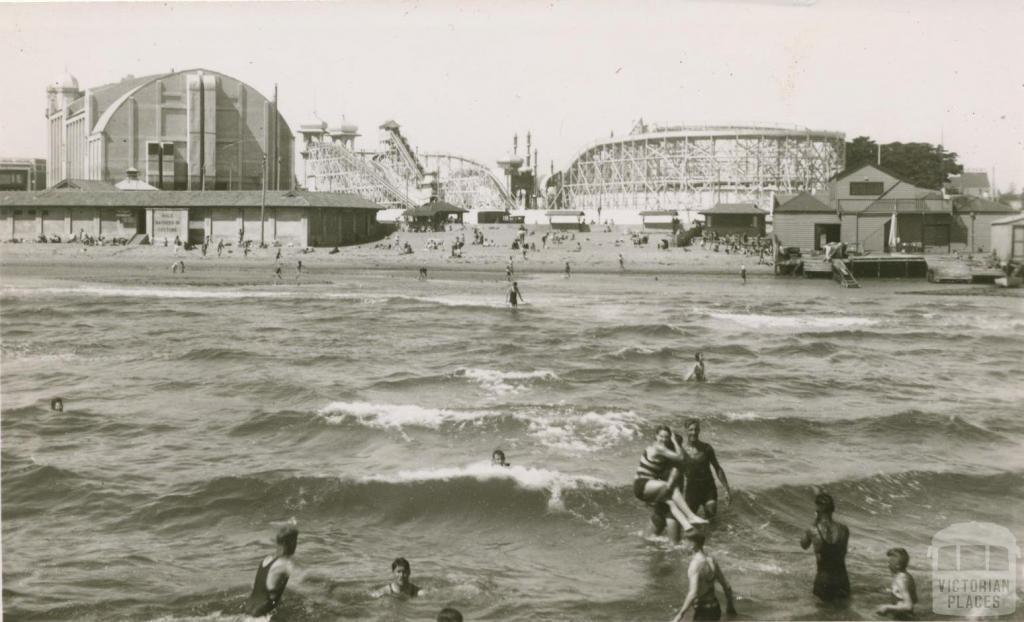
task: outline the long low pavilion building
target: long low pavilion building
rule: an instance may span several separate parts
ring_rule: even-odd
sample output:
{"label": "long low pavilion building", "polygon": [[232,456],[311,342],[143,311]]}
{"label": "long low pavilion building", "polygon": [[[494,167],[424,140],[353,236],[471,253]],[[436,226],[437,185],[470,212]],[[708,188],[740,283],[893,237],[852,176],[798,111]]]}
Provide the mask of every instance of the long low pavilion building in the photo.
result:
{"label": "long low pavilion building", "polygon": [[335,246],[367,242],[383,236],[388,231],[376,222],[376,214],[382,207],[354,194],[292,190],[262,191],[134,191],[116,190],[82,191],[51,189],[39,192],[0,192],[0,239],[34,240],[41,236],[57,236],[64,240],[73,235],[86,234],[93,237],[128,238],[145,235],[155,244],[178,239],[198,244],[208,238],[214,243],[244,241],[289,244],[296,246]]}

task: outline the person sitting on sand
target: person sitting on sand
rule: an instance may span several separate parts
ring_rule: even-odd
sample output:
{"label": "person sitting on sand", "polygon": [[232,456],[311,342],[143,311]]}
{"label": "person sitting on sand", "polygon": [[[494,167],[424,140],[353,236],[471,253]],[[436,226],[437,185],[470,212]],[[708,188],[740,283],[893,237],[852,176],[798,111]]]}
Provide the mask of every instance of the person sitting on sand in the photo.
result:
{"label": "person sitting on sand", "polygon": [[817,566],[817,571],[813,587],[813,594],[824,601],[829,602],[848,598],[850,594],[850,585],[845,563],[849,537],[849,530],[845,525],[832,519],[835,506],[833,498],[825,493],[819,493],[815,498],[816,517],[813,527],[805,532],[800,542],[801,547],[805,550],[813,545]]}
{"label": "person sitting on sand", "polygon": [[713,518],[717,510],[717,489],[712,473],[712,468],[725,489],[727,501],[731,504],[731,491],[724,470],[720,465],[712,446],[700,440],[700,420],[691,417],[685,424],[686,435],[680,447],[681,453],[685,454],[688,460],[684,469],[685,483],[684,499],[691,510],[696,513],[702,509],[706,518]]}
{"label": "person sitting on sand", "polygon": [[292,558],[295,552],[297,544],[298,530],[292,525],[286,525],[280,529],[276,537],[276,541],[278,548],[276,556],[267,556],[258,566],[252,592],[244,606],[245,614],[249,616],[264,616],[274,610],[279,604],[293,568]]}
{"label": "person sitting on sand", "polygon": [[715,594],[715,582],[721,584],[726,601],[726,612],[732,616],[737,615],[731,586],[715,559],[704,550],[705,534],[694,531],[686,536],[692,547],[693,555],[688,570],[688,593],[680,610],[673,621],[680,622],[692,606],[693,610],[691,619],[697,621],[709,621],[720,620],[722,616],[719,602]]}
{"label": "person sitting on sand", "polygon": [[393,562],[391,566],[393,578],[392,582],[385,586],[371,593],[373,598],[379,598],[385,596],[390,596],[400,598],[405,598],[416,597],[420,592],[420,588],[410,581],[411,573],[411,567],[409,562],[403,557],[398,557]]}
{"label": "person sitting on sand", "polygon": [[706,520],[696,515],[688,508],[682,494],[676,484],[680,473],[685,470],[687,457],[680,450],[670,429],[662,424],[657,430],[656,441],[646,448],[642,454],[633,485],[634,495],[640,500],[652,507],[664,502],[684,531],[692,530],[693,526],[707,524]]}
{"label": "person sitting on sand", "polygon": [[904,548],[891,548],[887,552],[889,570],[892,574],[891,594],[895,604],[885,605],[877,609],[876,614],[881,615],[893,615],[895,620],[912,620],[914,616],[914,607],[918,600],[915,580],[907,570],[909,562],[909,555]]}
{"label": "person sitting on sand", "polygon": [[697,382],[706,382],[705,365],[702,352],[697,352],[694,356],[696,362],[685,380],[688,381],[693,380]]}
{"label": "person sitting on sand", "polygon": [[507,462],[504,452],[500,449],[496,449],[492,454],[492,466],[510,467],[512,465]]}
{"label": "person sitting on sand", "polygon": [[512,310],[516,310],[518,307],[518,302],[521,301],[525,302],[516,282],[513,282],[507,291],[507,300]]}

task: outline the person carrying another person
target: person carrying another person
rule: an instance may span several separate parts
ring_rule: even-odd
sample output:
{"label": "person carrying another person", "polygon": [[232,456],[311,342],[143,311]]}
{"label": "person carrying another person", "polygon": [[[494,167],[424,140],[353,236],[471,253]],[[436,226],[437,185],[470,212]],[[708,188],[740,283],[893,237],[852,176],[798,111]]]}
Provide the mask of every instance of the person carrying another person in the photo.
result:
{"label": "person carrying another person", "polygon": [[[659,504],[665,503],[684,531],[689,531],[696,525],[706,524],[707,521],[694,514],[687,506],[682,494],[677,486],[678,480],[686,465],[686,456],[680,450],[670,429],[663,425],[658,427],[655,442],[645,449],[640,459],[633,485],[634,494],[637,498],[653,508],[657,509]],[[656,531],[658,526],[652,518],[652,526]]]}
{"label": "person carrying another person", "polygon": [[712,472],[712,468],[725,489],[727,500],[731,505],[731,492],[724,469],[720,466],[713,448],[699,439],[700,431],[700,420],[691,417],[685,424],[686,434],[680,448],[681,453],[685,454],[687,460],[684,469],[685,483],[684,498],[688,507],[695,513],[702,509],[706,518],[713,518],[717,510],[717,490]]}
{"label": "person carrying another person", "polygon": [[265,557],[258,566],[252,592],[244,606],[245,614],[251,616],[264,616],[278,607],[289,578],[294,569],[292,559],[297,545],[298,529],[292,525],[286,525],[279,530],[276,537],[277,555]]}
{"label": "person carrying another person", "polygon": [[887,551],[888,565],[889,569],[892,574],[891,593],[894,603],[890,605],[884,605],[876,610],[877,615],[893,615],[895,620],[914,620],[914,607],[918,600],[915,580],[907,570],[909,563],[909,555],[905,548],[892,548]]}
{"label": "person carrying another person", "polygon": [[817,570],[812,593],[823,601],[830,602],[848,598],[850,594],[850,585],[845,563],[849,537],[849,530],[845,525],[833,520],[835,505],[833,498],[828,493],[818,493],[815,498],[816,517],[814,525],[806,531],[800,542],[801,547],[806,550],[813,545],[816,558]]}
{"label": "person carrying another person", "polygon": [[688,593],[680,610],[672,622],[682,621],[691,607],[693,611],[689,619],[697,621],[709,621],[720,620],[722,616],[720,605],[715,593],[715,582],[721,584],[726,601],[726,612],[730,615],[736,615],[733,591],[716,560],[704,550],[706,536],[698,531],[685,536],[692,546],[693,555],[688,570]]}
{"label": "person carrying another person", "polygon": [[392,563],[391,567],[393,578],[390,583],[375,591],[371,595],[375,598],[379,598],[385,596],[404,598],[416,597],[420,592],[420,588],[410,581],[411,573],[411,564],[403,557],[398,557]]}

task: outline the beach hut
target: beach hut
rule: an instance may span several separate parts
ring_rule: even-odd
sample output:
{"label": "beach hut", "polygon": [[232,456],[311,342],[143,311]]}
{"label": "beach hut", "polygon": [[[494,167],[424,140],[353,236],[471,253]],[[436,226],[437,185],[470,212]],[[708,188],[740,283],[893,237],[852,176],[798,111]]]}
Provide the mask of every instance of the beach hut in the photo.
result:
{"label": "beach hut", "polygon": [[678,229],[679,225],[678,213],[673,210],[649,210],[647,211],[641,211],[640,214],[644,228],[654,230],[670,230],[674,232]]}
{"label": "beach hut", "polygon": [[585,212],[577,210],[548,210],[546,214],[552,229],[567,229],[582,231],[584,227],[583,219]]}
{"label": "beach hut", "polygon": [[835,207],[828,204],[828,199],[805,192],[793,195],[776,195],[773,216],[773,232],[784,247],[796,247],[805,252],[824,249],[827,244],[841,241],[841,223]]}
{"label": "beach hut", "polygon": [[992,250],[1001,262],[1009,262],[1024,263],[1024,214],[1019,213],[993,221],[990,226],[990,235]]}
{"label": "beach hut", "polygon": [[477,224],[490,224],[505,223],[509,222],[509,210],[501,208],[480,208],[472,212],[475,214]]}
{"label": "beach hut", "polygon": [[440,200],[427,203],[421,206],[407,209],[404,214],[409,221],[416,225],[429,226],[435,229],[440,228],[453,217],[456,222],[462,222],[463,215],[467,210]]}
{"label": "beach hut", "polygon": [[766,232],[766,220],[767,212],[759,208],[754,203],[720,203],[711,208],[700,212],[705,218],[706,229],[710,230],[720,235],[745,235],[757,237],[764,236]]}

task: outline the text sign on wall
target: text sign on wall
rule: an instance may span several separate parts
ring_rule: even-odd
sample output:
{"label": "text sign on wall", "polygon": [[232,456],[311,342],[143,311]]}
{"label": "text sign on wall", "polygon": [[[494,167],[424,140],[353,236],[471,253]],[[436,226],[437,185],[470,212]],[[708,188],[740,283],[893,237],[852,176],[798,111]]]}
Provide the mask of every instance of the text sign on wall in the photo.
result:
{"label": "text sign on wall", "polygon": [[154,240],[166,238],[172,240],[181,234],[181,225],[183,218],[186,214],[186,210],[179,210],[155,209],[153,212],[153,229],[152,236]]}

